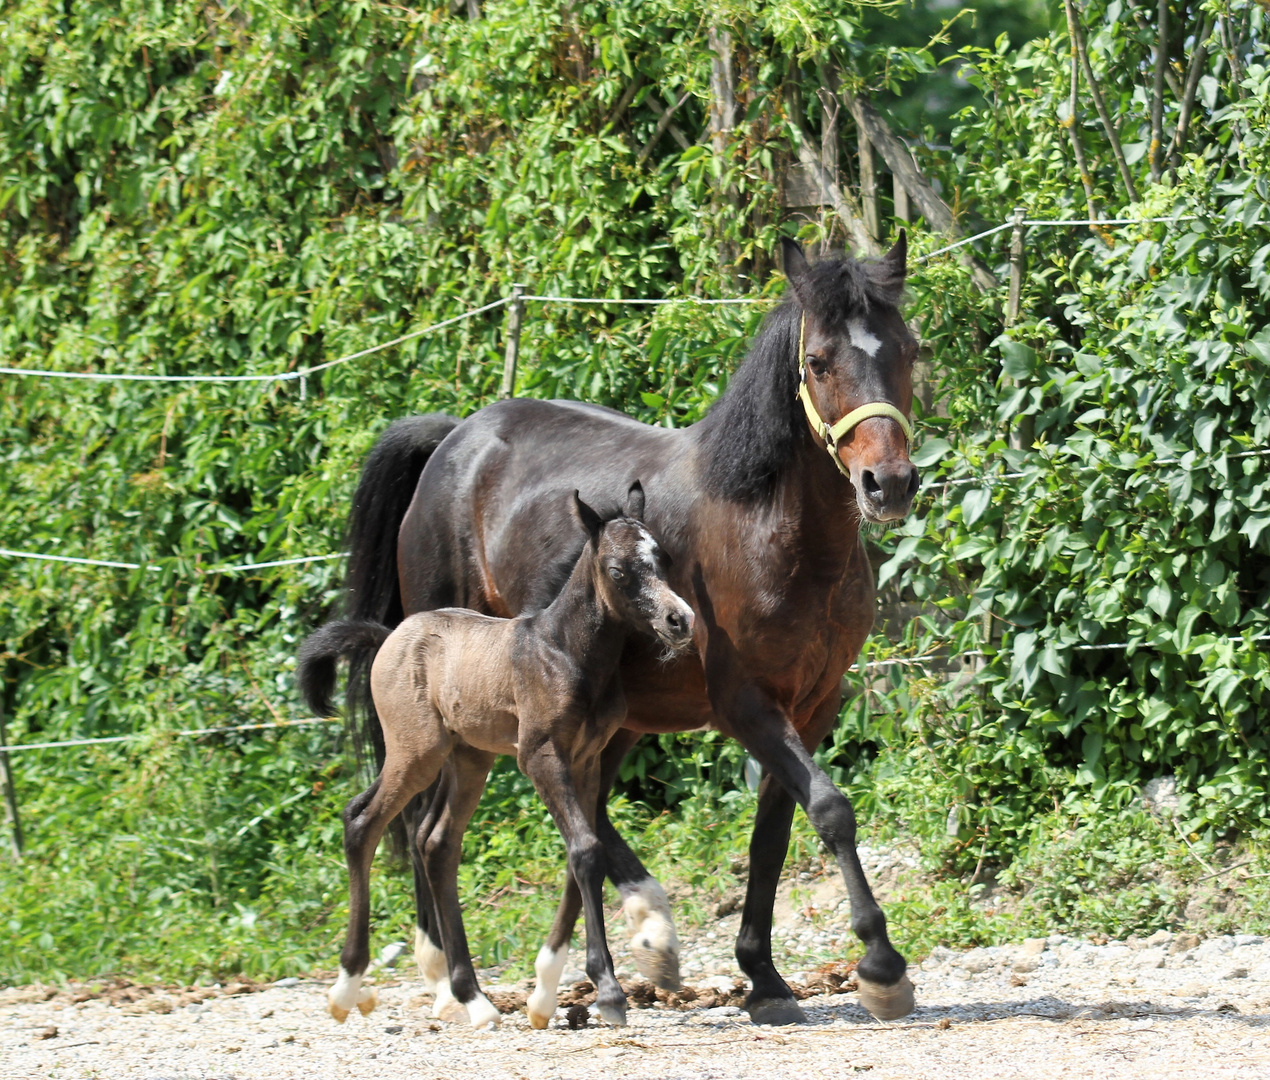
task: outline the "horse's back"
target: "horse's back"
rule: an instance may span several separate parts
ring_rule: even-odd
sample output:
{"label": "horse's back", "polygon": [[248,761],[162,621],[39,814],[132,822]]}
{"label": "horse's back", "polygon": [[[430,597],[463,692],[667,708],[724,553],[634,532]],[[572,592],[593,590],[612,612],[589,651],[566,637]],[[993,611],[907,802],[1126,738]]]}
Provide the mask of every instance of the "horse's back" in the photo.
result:
{"label": "horse's back", "polygon": [[683,458],[685,432],[645,425],[610,409],[575,402],[515,399],[490,405],[466,419],[444,440],[424,469],[399,534],[399,566],[405,612],[455,605],[506,618],[547,605],[567,578],[586,537],[570,510],[574,490],[605,518],[620,512],[631,484],[638,478],[653,505],[668,486],[658,481]]}

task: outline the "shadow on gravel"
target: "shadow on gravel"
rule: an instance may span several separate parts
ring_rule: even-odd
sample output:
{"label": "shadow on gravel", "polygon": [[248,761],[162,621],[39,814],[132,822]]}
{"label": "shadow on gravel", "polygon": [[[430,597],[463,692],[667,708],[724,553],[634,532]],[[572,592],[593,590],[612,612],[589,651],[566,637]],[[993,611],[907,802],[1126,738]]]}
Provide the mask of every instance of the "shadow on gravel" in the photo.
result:
{"label": "shadow on gravel", "polygon": [[1081,1021],[1107,1021],[1129,1019],[1220,1019],[1257,1028],[1270,1027],[1270,1014],[1263,1006],[1258,1012],[1245,1012],[1229,1002],[1202,1009],[1193,1005],[1177,1006],[1143,1000],[1125,1001],[1105,1001],[1095,1005],[1073,1003],[1048,995],[1024,1001],[1001,1002],[973,1001],[951,1006],[918,1006],[909,1017],[887,1024],[879,1024],[859,1005],[848,1002],[837,1004],[802,1003],[811,1026],[842,1022],[882,1028],[917,1026],[943,1027],[993,1022],[1016,1018],[1042,1019],[1056,1022]]}

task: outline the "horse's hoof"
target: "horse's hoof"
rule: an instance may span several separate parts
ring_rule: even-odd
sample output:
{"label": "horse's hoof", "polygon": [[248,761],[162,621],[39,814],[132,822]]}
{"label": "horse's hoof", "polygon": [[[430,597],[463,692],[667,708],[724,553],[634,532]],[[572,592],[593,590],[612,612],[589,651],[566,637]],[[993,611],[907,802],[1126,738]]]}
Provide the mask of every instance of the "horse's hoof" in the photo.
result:
{"label": "horse's hoof", "polygon": [[344,1023],[349,1015],[349,1010],[332,1002],[328,1002],[328,1010],[331,1016],[339,1023]]}
{"label": "horse's hoof", "polygon": [[752,1002],[747,1002],[745,1008],[754,1024],[781,1026],[799,1024],[807,1022],[807,1017],[803,1010],[793,998],[770,998]]}
{"label": "horse's hoof", "polygon": [[501,1019],[501,1015],[495,1006],[482,994],[478,993],[472,1001],[468,1002],[466,1007],[469,1021],[472,1027],[477,1030],[486,1029],[493,1029],[499,1026]]}
{"label": "horse's hoof", "polygon": [[892,986],[886,986],[857,977],[859,1002],[879,1021],[888,1021],[898,1019],[911,1013],[915,1006],[914,986],[908,976],[904,975],[898,983]]}
{"label": "horse's hoof", "polygon": [[597,1001],[591,1008],[592,1014],[610,1025],[619,1026],[627,1026],[627,1003],[623,1000],[618,1002],[601,1003]]}
{"label": "horse's hoof", "polygon": [[528,1018],[532,1028],[542,1030],[548,1027],[551,1017],[547,1015],[542,1015],[527,1009]]}
{"label": "horse's hoof", "polygon": [[378,995],[376,990],[372,989],[363,990],[357,1002],[357,1008],[363,1016],[368,1016],[376,1007],[378,1003]]}
{"label": "horse's hoof", "polygon": [[633,945],[631,951],[640,975],[661,989],[672,992],[682,989],[678,956],[674,953]]}

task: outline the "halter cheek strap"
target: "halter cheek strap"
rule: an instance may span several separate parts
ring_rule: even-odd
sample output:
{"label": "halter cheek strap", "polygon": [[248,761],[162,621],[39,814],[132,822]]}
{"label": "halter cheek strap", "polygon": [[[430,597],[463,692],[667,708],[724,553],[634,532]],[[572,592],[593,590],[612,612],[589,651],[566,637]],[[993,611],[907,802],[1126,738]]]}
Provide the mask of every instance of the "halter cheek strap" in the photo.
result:
{"label": "halter cheek strap", "polygon": [[799,384],[798,397],[802,403],[812,430],[825,441],[826,449],[840,472],[845,476],[849,476],[849,472],[842,462],[837,450],[839,442],[855,427],[866,419],[877,417],[887,417],[896,421],[905,435],[907,444],[912,442],[913,430],[909,421],[897,407],[887,402],[870,402],[851,411],[831,425],[823,420],[812,401],[806,378],[805,331],[805,312],[800,321],[799,355]]}

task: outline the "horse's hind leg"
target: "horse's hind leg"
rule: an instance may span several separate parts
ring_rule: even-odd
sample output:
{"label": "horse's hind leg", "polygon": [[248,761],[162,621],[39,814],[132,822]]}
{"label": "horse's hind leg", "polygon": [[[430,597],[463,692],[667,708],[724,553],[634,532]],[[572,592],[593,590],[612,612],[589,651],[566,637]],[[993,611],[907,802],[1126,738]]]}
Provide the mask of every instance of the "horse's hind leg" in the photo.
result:
{"label": "horse's hind leg", "polygon": [[344,810],[344,843],[349,876],[349,926],[345,944],[341,953],[339,978],[328,994],[328,1009],[336,1020],[343,1022],[355,1005],[365,1016],[374,1009],[377,999],[375,992],[361,985],[369,960],[369,883],[370,867],[378,844],[391,820],[401,811],[412,796],[431,782],[432,776],[423,774],[424,764],[411,768],[390,760],[372,787],[352,800]]}
{"label": "horse's hind leg", "polygon": [[496,1025],[501,1018],[498,1011],[480,990],[469,951],[458,894],[458,872],[463,834],[478,803],[495,755],[463,745],[455,746],[447,767],[446,800],[431,831],[424,842],[423,862],[434,900],[449,973],[448,990],[445,983],[438,985],[434,1016],[452,1020],[455,1003],[465,1008],[469,1022],[476,1028]]}

